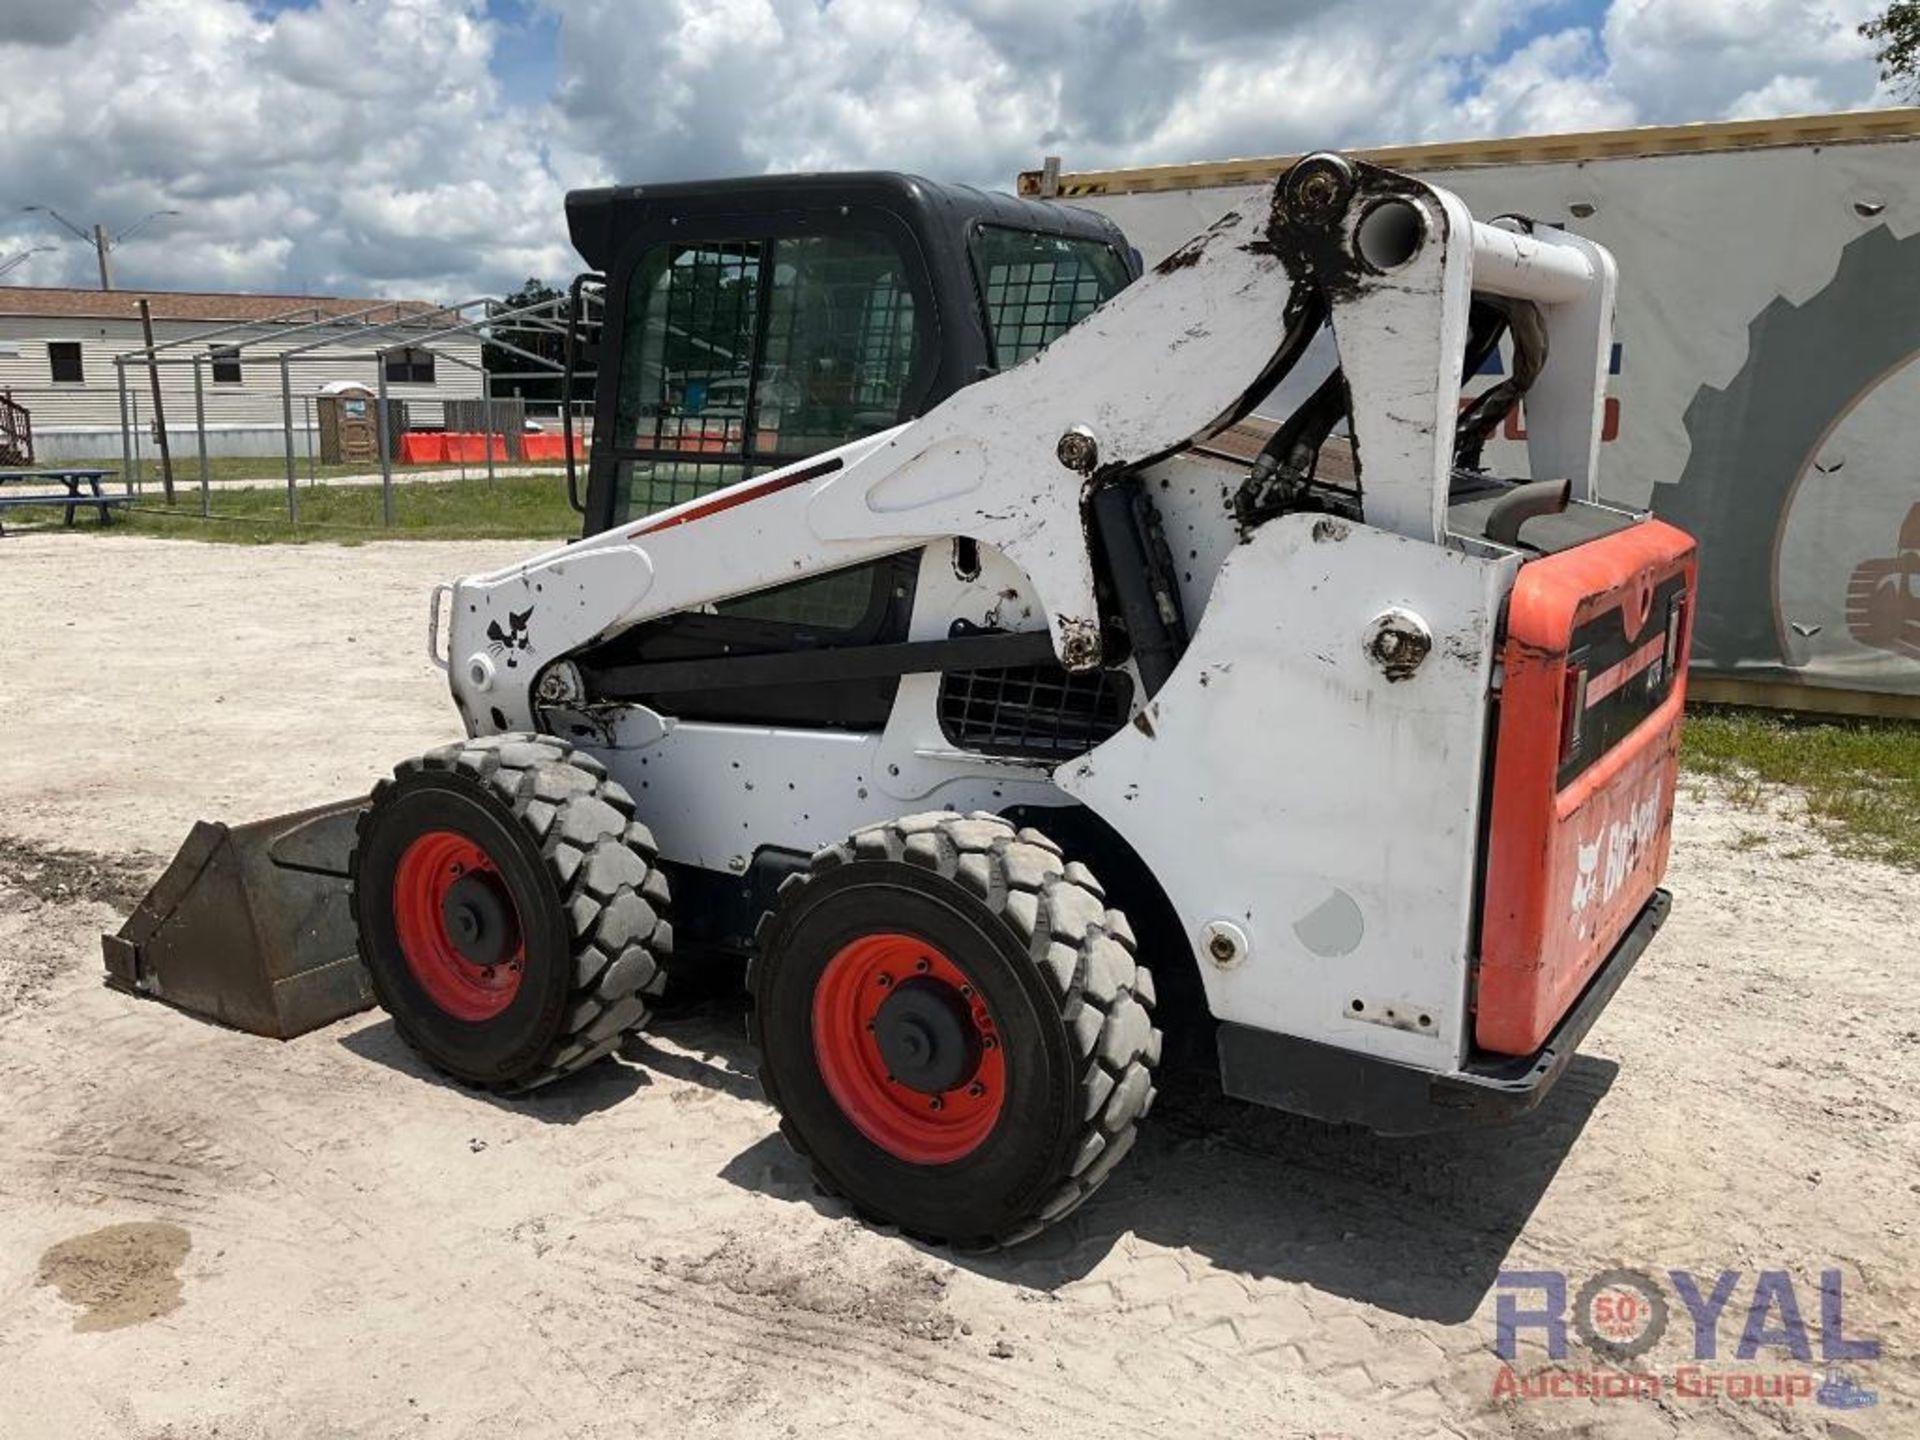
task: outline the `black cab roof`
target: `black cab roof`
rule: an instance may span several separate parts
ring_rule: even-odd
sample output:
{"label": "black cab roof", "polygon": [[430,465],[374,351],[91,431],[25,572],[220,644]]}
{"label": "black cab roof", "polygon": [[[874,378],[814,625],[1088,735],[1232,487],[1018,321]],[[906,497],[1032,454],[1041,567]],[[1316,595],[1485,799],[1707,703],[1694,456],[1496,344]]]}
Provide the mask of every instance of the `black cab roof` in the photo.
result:
{"label": "black cab roof", "polygon": [[732,213],[757,215],[786,208],[814,210],[838,204],[875,206],[896,213],[917,232],[958,229],[973,222],[1102,241],[1125,255],[1128,248],[1122,231],[1102,215],[1065,204],[1038,201],[900,172],[861,172],[782,174],[716,180],[605,187],[570,191],[565,202],[572,243],[591,268],[604,271],[614,263],[624,235],[668,216],[710,218]]}

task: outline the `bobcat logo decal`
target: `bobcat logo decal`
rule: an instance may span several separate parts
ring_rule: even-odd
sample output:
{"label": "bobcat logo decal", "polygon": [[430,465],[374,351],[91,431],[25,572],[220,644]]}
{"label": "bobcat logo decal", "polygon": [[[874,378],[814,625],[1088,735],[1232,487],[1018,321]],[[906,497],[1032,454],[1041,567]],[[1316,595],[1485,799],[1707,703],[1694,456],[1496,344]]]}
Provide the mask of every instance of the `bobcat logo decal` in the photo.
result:
{"label": "bobcat logo decal", "polygon": [[1577,843],[1575,872],[1570,895],[1570,911],[1577,916],[1598,899],[1601,904],[1611,904],[1637,869],[1648,847],[1655,842],[1663,822],[1660,788],[1656,786],[1616,818],[1605,824],[1590,843]]}
{"label": "bobcat logo decal", "polygon": [[1597,837],[1591,844],[1582,844],[1577,847],[1577,869],[1571,897],[1571,908],[1576,914],[1584,910],[1592,898],[1598,881],[1598,863],[1602,841]]}
{"label": "bobcat logo decal", "polygon": [[497,619],[488,624],[487,633],[490,643],[489,648],[493,653],[503,655],[508,668],[516,668],[515,652],[528,650],[530,646],[527,626],[533,611],[533,606],[522,612],[508,612],[508,628],[503,630]]}

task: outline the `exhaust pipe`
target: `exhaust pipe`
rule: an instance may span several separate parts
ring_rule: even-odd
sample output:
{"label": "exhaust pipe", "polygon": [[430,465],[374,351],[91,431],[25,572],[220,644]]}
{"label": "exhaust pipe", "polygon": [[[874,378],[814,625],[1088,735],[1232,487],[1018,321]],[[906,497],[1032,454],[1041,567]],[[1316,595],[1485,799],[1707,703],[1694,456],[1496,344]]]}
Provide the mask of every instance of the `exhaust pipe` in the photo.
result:
{"label": "exhaust pipe", "polygon": [[359,798],[239,826],[199,821],[167,869],[116,934],[102,935],[107,985],[255,1035],[289,1039],[370,1007],[374,1001],[348,905],[349,861],[357,818],[368,802]]}

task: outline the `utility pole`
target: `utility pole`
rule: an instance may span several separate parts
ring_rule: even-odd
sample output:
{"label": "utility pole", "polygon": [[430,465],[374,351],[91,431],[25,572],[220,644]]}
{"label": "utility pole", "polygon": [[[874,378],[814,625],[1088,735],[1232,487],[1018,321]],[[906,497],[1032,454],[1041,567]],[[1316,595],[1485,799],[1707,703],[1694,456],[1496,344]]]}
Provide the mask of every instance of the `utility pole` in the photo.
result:
{"label": "utility pole", "polygon": [[[175,502],[174,486],[157,356],[154,349],[155,341],[149,301],[145,296],[137,301],[142,323],[151,385],[157,442],[161,465],[163,489],[167,505],[171,507]],[[103,288],[108,288],[107,252],[103,246],[100,253]]]}
{"label": "utility pole", "polygon": [[[96,223],[92,230],[92,238],[97,254],[100,282],[100,288],[104,291],[111,291],[113,287],[111,265],[109,257],[111,244],[103,225]],[[152,344],[151,334],[147,343]],[[143,312],[146,302],[142,301]]]}
{"label": "utility pole", "polygon": [[130,238],[157,218],[181,215],[178,209],[163,209],[150,212],[118,235],[110,235],[105,226],[96,222],[88,231],[50,207],[37,205],[23,206],[23,212],[33,212],[45,214],[76,237],[94,248],[97,258],[100,287],[104,292],[113,290],[113,276],[110,256],[113,249]]}

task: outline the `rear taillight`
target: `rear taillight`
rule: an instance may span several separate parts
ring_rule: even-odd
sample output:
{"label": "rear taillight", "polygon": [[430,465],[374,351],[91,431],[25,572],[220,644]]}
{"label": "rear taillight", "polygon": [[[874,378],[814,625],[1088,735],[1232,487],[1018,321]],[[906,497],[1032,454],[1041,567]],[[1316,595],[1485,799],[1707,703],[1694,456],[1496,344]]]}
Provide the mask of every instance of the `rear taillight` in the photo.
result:
{"label": "rear taillight", "polygon": [[1664,655],[1664,674],[1669,677],[1677,675],[1686,658],[1683,649],[1686,636],[1686,621],[1688,609],[1688,598],[1684,593],[1673,599],[1669,606],[1666,628]]}
{"label": "rear taillight", "polygon": [[1562,699],[1560,725],[1559,765],[1566,766],[1579,752],[1581,744],[1582,722],[1586,708],[1588,674],[1584,664],[1570,661],[1563,675]]}

